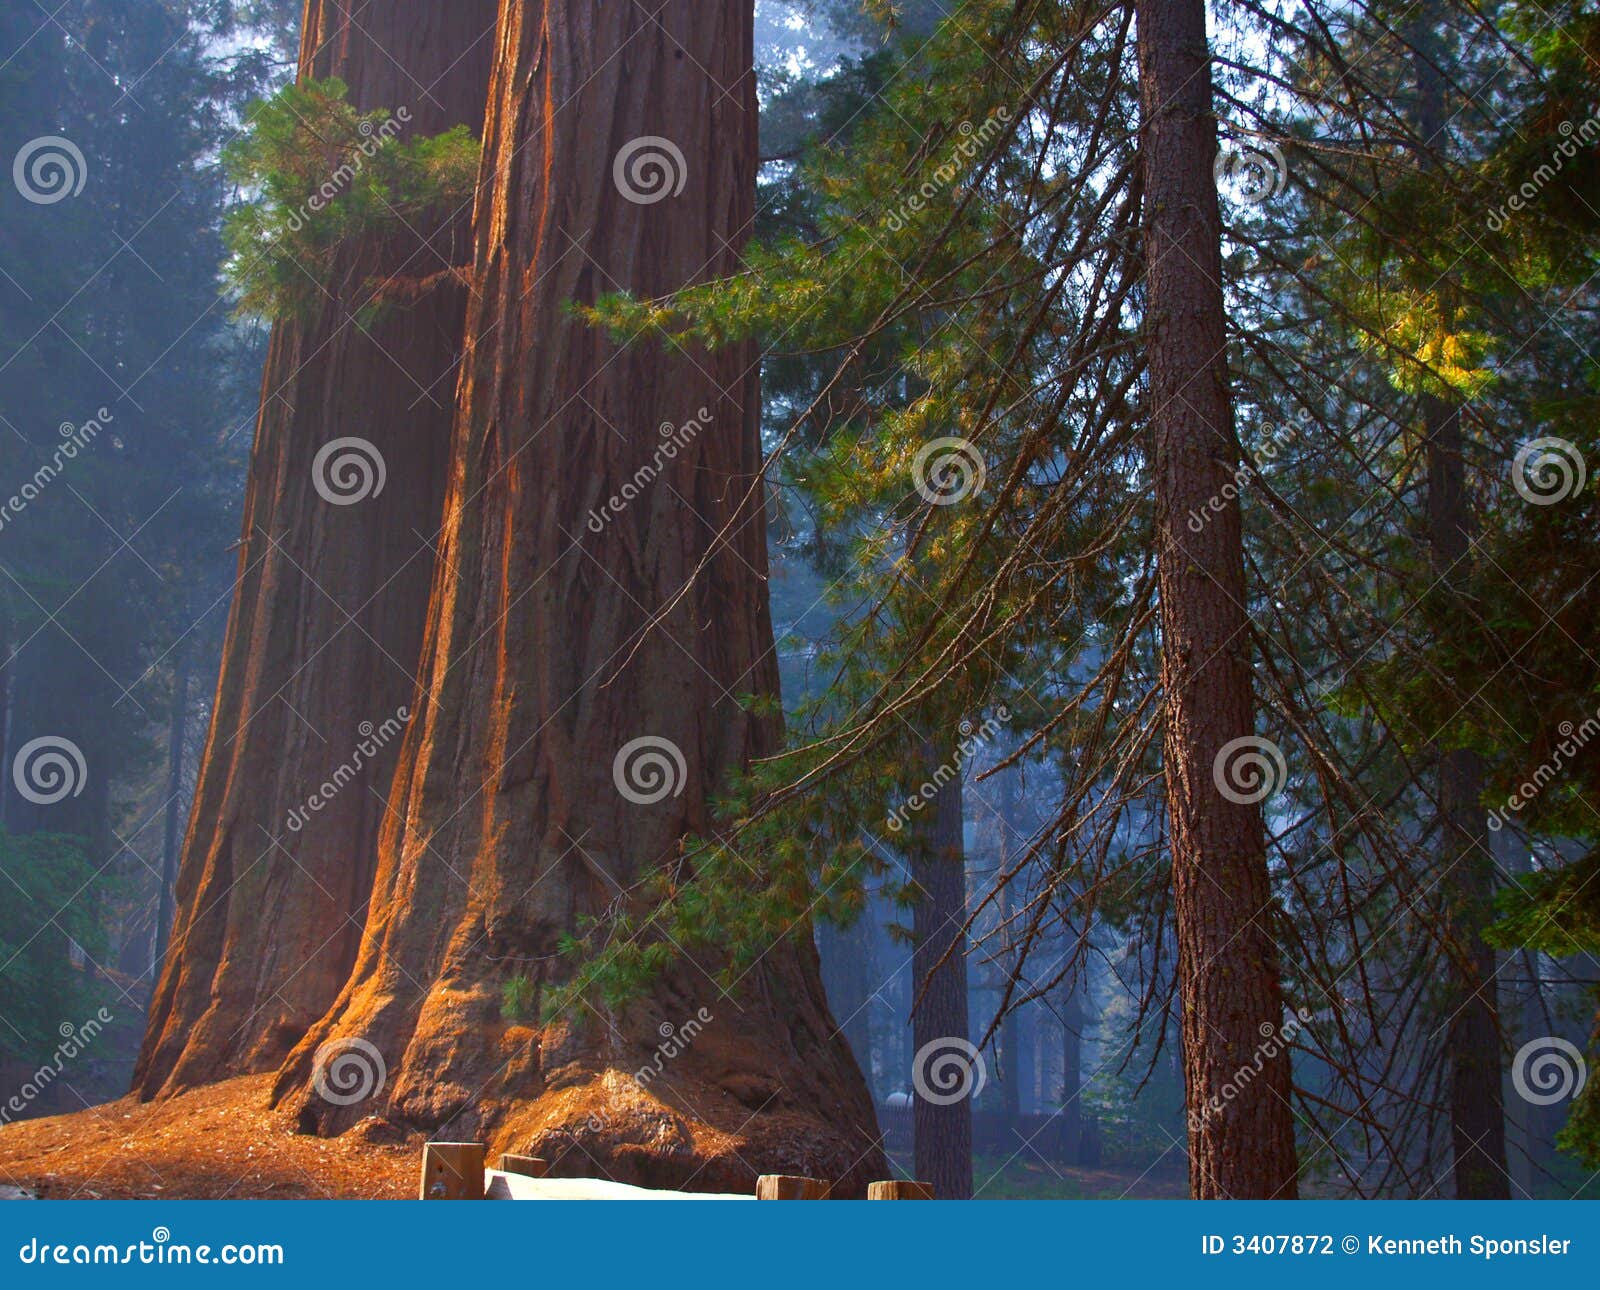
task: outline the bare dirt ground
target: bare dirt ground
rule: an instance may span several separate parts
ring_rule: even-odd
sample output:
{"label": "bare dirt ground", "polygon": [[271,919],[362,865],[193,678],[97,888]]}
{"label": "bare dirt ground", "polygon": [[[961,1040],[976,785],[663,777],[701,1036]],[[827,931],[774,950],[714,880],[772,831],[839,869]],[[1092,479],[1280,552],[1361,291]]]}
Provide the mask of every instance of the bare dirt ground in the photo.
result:
{"label": "bare dirt ground", "polygon": [[[423,1143],[420,1134],[397,1141],[393,1130],[362,1123],[334,1140],[294,1133],[291,1119],[266,1105],[273,1076],[265,1073],[203,1087],[163,1101],[143,1103],[131,1096],[74,1113],[0,1126],[0,1199],[10,1187],[48,1199],[252,1198],[281,1199],[399,1199],[415,1197]],[[1070,1199],[1129,1196],[1181,1196],[1187,1193],[1182,1180],[1129,1169],[1073,1169],[1034,1162],[983,1160],[974,1172],[985,1183],[979,1194],[988,1200],[1021,1197]]]}
{"label": "bare dirt ground", "polygon": [[281,1198],[404,1198],[416,1195],[422,1141],[370,1142],[360,1125],[336,1140],[296,1134],[289,1120],[266,1106],[271,1074],[243,1077],[198,1089],[161,1102],[141,1103],[131,1096],[71,1114],[0,1126],[0,1184],[21,1188],[45,1198]]}

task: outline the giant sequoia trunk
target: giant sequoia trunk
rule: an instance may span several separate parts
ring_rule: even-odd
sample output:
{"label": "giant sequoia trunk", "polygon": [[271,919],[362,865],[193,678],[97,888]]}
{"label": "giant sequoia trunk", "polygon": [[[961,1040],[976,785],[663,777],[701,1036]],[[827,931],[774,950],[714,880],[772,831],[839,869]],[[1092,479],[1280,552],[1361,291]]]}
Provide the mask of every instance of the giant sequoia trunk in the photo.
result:
{"label": "giant sequoia trunk", "polygon": [[[356,953],[376,859],[377,837],[414,681],[443,494],[466,292],[449,277],[363,328],[353,317],[374,278],[428,279],[464,262],[470,249],[470,210],[419,223],[408,235],[352,250],[339,267],[317,318],[277,325],[269,350],[248,484],[239,567],[215,705],[179,872],[176,917],[134,1084],[144,1096],[278,1063],[337,996]],[[459,123],[481,129],[496,13],[492,0],[394,0],[384,4],[307,0],[300,75],[343,78],[357,108],[408,110],[407,130],[431,135]],[[361,480],[359,458],[385,475],[381,492]]]}
{"label": "giant sequoia trunk", "polygon": [[[305,1128],[334,1133],[367,1114],[553,1158],[557,1171],[693,1189],[750,1187],[759,1171],[801,1172],[858,1187],[883,1168],[865,1085],[827,1008],[808,926],[793,927],[727,995],[693,962],[669,968],[626,1008],[575,1010],[541,1026],[538,1005],[573,970],[559,944],[582,918],[631,901],[640,876],[676,861],[682,836],[714,827],[707,803],[722,777],[775,746],[775,723],[747,713],[737,695],[775,693],[777,672],[768,613],[755,354],[741,346],[710,354],[651,343],[622,347],[570,315],[569,305],[618,288],[649,296],[734,269],[753,216],[757,140],[749,0],[503,0],[491,94],[476,261],[446,509],[413,721],[405,739],[365,934],[351,979],[328,1016],[296,1049],[277,1082]],[[371,1079],[330,1099],[338,1054],[364,1051]]]}
{"label": "giant sequoia trunk", "polygon": [[[1297,1194],[1290,1061],[1283,1043],[1265,1041],[1284,1021],[1262,816],[1251,783],[1239,788],[1226,772],[1254,727],[1239,505],[1229,484],[1237,453],[1228,383],[1220,254],[1220,215],[1212,168],[1217,146],[1203,0],[1139,0],[1137,12],[1141,93],[1150,416],[1157,513],[1165,732],[1165,768],[1176,914],[1192,1194],[1199,1198],[1291,1198]],[[1185,516],[1211,514],[1197,534]]]}

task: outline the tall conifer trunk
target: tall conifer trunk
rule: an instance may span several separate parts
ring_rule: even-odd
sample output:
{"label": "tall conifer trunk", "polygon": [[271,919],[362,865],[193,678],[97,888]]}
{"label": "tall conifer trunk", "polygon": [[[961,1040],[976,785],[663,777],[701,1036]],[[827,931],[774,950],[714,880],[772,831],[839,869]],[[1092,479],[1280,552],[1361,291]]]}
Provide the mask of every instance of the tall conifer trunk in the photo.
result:
{"label": "tall conifer trunk", "polygon": [[[1248,792],[1224,794],[1220,762],[1229,743],[1253,736],[1254,723],[1240,509],[1229,480],[1238,457],[1227,372],[1218,197],[1212,171],[1217,145],[1203,0],[1138,0],[1137,17],[1141,92],[1151,452],[1156,496],[1165,716],[1165,768],[1175,904],[1192,1192],[1196,1198],[1293,1198],[1297,1191],[1289,1055],[1281,1046],[1263,1043],[1264,1028],[1282,1025],[1283,1006],[1261,811]],[[1195,533],[1185,517],[1209,509],[1211,518]]]}
{"label": "tall conifer trunk", "polygon": [[[1482,936],[1493,917],[1494,862],[1482,799],[1486,779],[1481,757],[1471,748],[1447,748],[1438,755],[1437,818],[1441,891],[1444,895],[1448,979],[1442,1003],[1450,1077],[1450,1125],[1457,1199],[1510,1199],[1502,1083],[1496,954]],[[1431,392],[1422,395],[1427,475],[1426,505],[1430,568],[1440,595],[1451,598],[1463,597],[1471,572],[1472,519],[1467,491],[1461,411],[1456,401]],[[1416,122],[1426,170],[1436,167],[1433,151],[1448,144],[1438,6],[1426,2],[1407,29],[1417,81]]]}
{"label": "tall conifer trunk", "polygon": [[[372,278],[428,278],[465,262],[470,246],[470,210],[416,224],[407,235],[352,249],[337,266],[318,316],[273,328],[249,473],[239,565],[215,704],[179,870],[174,925],[134,1083],[144,1096],[276,1065],[331,1003],[348,974],[358,944],[405,706],[411,701],[444,486],[467,291],[446,277],[407,306],[388,309],[364,328],[354,319]],[[344,79],[356,108],[407,110],[405,133],[434,134],[458,123],[481,129],[495,26],[494,0],[395,0],[383,4],[306,0],[300,77]],[[383,490],[351,502],[339,480],[341,448],[317,462],[324,447],[340,439],[365,440],[348,451],[384,473]]]}
{"label": "tall conifer trunk", "polygon": [[[745,345],[710,353],[650,343],[624,347],[570,315],[570,305],[622,288],[650,297],[736,268],[754,216],[757,127],[750,0],[503,0],[491,92],[471,305],[446,508],[413,722],[403,748],[365,934],[353,974],[337,1003],[280,1071],[278,1089],[308,1129],[335,1133],[366,1113],[551,1157],[558,1171],[692,1189],[751,1188],[758,1172],[807,1173],[855,1190],[883,1169],[865,1084],[827,1008],[809,927],[777,928],[761,963],[725,995],[697,962],[671,967],[625,1009],[581,1008],[541,1025],[539,1005],[573,970],[561,942],[583,919],[629,903],[644,876],[676,861],[683,835],[713,827],[709,801],[722,778],[777,745],[777,722],[747,712],[739,695],[776,695],[777,672],[768,607],[756,355]],[[382,1058],[381,1078],[358,1103],[329,1100],[317,1086],[331,1054],[359,1040]]]}

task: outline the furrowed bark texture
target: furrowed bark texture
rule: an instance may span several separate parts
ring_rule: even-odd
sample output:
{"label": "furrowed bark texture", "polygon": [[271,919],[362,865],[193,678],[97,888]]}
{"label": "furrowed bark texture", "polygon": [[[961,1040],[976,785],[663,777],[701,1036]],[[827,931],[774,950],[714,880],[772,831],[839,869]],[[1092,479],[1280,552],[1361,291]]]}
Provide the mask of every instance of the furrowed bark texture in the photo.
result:
{"label": "furrowed bark texture", "polygon": [[[865,1085],[827,1008],[809,927],[795,927],[725,996],[695,963],[669,969],[644,999],[616,1012],[583,1008],[546,1026],[504,1002],[510,993],[539,996],[573,970],[558,944],[583,918],[627,901],[643,874],[674,862],[684,833],[710,829],[709,798],[722,776],[776,746],[776,723],[747,714],[737,695],[776,693],[777,673],[768,609],[755,354],[741,345],[712,354],[649,343],[624,347],[570,315],[568,304],[624,288],[648,297],[734,269],[753,217],[756,149],[751,5],[733,0],[503,0],[493,75],[476,262],[443,535],[422,656],[417,718],[406,735],[365,935],[351,979],[332,1011],[289,1058],[277,1086],[307,1129],[335,1133],[367,1113],[552,1159],[554,1171],[672,1187],[750,1190],[762,1171],[821,1176],[857,1193],[884,1168]],[[358,1038],[382,1055],[383,1081],[365,1101],[343,1106],[319,1094],[317,1076],[337,1047]],[[662,778],[640,793],[639,755],[654,752]]]}
{"label": "furrowed bark texture", "polygon": [[1165,706],[1165,766],[1176,912],[1192,1192],[1198,1198],[1295,1197],[1297,1188],[1289,1057],[1282,1044],[1271,1044],[1284,1016],[1261,808],[1224,796],[1216,767],[1225,745],[1254,733],[1239,506],[1230,500],[1194,533],[1186,517],[1209,512],[1223,498],[1237,457],[1226,363],[1218,198],[1212,169],[1217,147],[1203,0],[1140,0],[1137,11],[1146,212],[1147,336],[1153,465],[1156,494]]}
{"label": "furrowed bark texture", "polygon": [[[375,865],[378,831],[400,742],[396,714],[411,701],[433,562],[430,541],[440,518],[467,292],[447,283],[362,328],[352,318],[372,278],[431,276],[464,261],[470,249],[471,212],[464,209],[414,226],[413,234],[353,249],[340,265],[317,317],[273,328],[249,473],[239,567],[213,715],[179,870],[175,921],[133,1086],[144,1096],[276,1066],[334,999],[354,960]],[[405,133],[433,134],[460,123],[481,130],[496,19],[493,0],[307,1],[299,75],[344,80],[358,109],[408,109]],[[367,441],[353,455],[383,462],[383,490],[349,504],[332,504],[316,487],[318,452],[342,437]],[[339,486],[338,450],[319,470],[334,498],[356,493]],[[298,830],[287,824],[292,811],[306,813]]]}

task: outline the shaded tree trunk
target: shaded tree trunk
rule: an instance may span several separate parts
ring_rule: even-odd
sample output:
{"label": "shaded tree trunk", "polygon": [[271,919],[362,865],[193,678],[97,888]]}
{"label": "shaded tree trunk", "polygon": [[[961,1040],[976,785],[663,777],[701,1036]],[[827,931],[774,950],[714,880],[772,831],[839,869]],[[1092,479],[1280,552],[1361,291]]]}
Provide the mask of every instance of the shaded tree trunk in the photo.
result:
{"label": "shaded tree trunk", "polygon": [[[1441,887],[1446,905],[1447,960],[1451,974],[1443,1001],[1450,1080],[1450,1127],[1457,1199],[1509,1199],[1495,953],[1481,935],[1493,917],[1494,864],[1482,799],[1486,780],[1481,757],[1468,748],[1442,750],[1438,759],[1437,810]],[[1459,405],[1430,392],[1421,401],[1426,438],[1427,512],[1431,572],[1445,597],[1460,597],[1470,573],[1472,522],[1466,488],[1463,435]],[[1408,27],[1418,84],[1417,125],[1425,150],[1437,147],[1446,140],[1437,7],[1424,5],[1417,21]],[[1431,153],[1424,153],[1424,168],[1432,166]]]}
{"label": "shaded tree trunk", "polygon": [[[354,321],[372,279],[395,276],[424,280],[465,262],[470,244],[470,210],[421,221],[404,237],[351,249],[333,276],[319,316],[273,328],[249,473],[238,573],[213,713],[178,875],[172,949],[157,988],[134,1086],[144,1096],[276,1065],[336,997],[354,958],[375,865],[377,838],[414,682],[445,482],[466,292],[449,278],[364,327]],[[358,109],[408,110],[407,133],[433,134],[456,124],[481,129],[496,19],[493,0],[401,0],[373,7],[350,0],[307,0],[299,75],[344,80]],[[350,489],[340,481],[340,463],[383,463],[383,490]],[[363,440],[321,458],[324,447],[340,439]]]}
{"label": "shaded tree trunk", "polygon": [[1080,1163],[1084,1118],[1081,1096],[1082,1074],[1082,1030],[1085,1018],[1083,981],[1075,975],[1062,983],[1062,1077],[1060,1093],[1062,1158],[1069,1163]]}
{"label": "shaded tree trunk", "polygon": [[[866,1087],[827,1007],[809,925],[786,929],[731,994],[716,988],[702,962],[670,965],[627,1007],[533,1020],[550,986],[568,981],[575,965],[559,948],[581,919],[632,904],[640,880],[677,859],[683,835],[713,829],[709,799],[723,777],[777,746],[777,721],[747,712],[737,694],[775,695],[778,677],[768,609],[756,353],[743,344],[708,353],[646,343],[625,347],[571,316],[569,306],[621,288],[650,297],[735,268],[754,213],[757,139],[751,5],[733,0],[503,0],[491,89],[471,303],[445,514],[413,720],[401,756],[365,933],[349,984],[281,1070],[276,1092],[307,1130],[336,1133],[367,1114],[550,1157],[555,1170],[658,1186],[752,1190],[757,1172],[808,1173],[858,1191],[884,1168]],[[362,1101],[329,1100],[319,1088],[331,1054],[358,1040],[382,1059]]]}
{"label": "shaded tree trunk", "polygon": [[872,950],[872,928],[870,912],[864,912],[856,922],[845,928],[824,921],[818,928],[819,951],[827,998],[847,1042],[872,1092],[873,1048],[872,1005],[877,978]]}
{"label": "shaded tree trunk", "polygon": [[163,841],[161,881],[151,955],[150,972],[152,981],[158,978],[167,952],[179,855],[180,802],[183,780],[183,755],[187,731],[190,661],[190,650],[180,645],[174,665],[173,691],[169,716],[168,763]]}
{"label": "shaded tree trunk", "polygon": [[[1156,498],[1165,730],[1164,760],[1170,827],[1192,1191],[1197,1198],[1291,1198],[1297,1193],[1289,1053],[1263,1047],[1263,1027],[1280,1027],[1284,1008],[1272,923],[1274,916],[1260,806],[1223,792],[1219,764],[1229,743],[1254,736],[1240,508],[1227,484],[1238,456],[1228,384],[1220,255],[1220,219],[1213,170],[1217,141],[1203,0],[1140,0],[1137,8],[1147,277],[1146,323],[1153,472]],[[1199,533],[1190,532],[1186,516],[1214,511]]]}
{"label": "shaded tree trunk", "polygon": [[[965,938],[966,906],[962,778],[958,772],[937,790],[931,820],[919,827],[911,851],[911,874],[918,896],[914,911],[912,1038],[914,1074],[913,1128],[915,1177],[932,1184],[939,1199],[966,1199],[972,1195],[972,1099],[979,1078],[978,1057],[970,1058],[968,979]],[[927,744],[927,761],[932,779],[942,763],[935,745]],[[953,749],[947,749],[946,766],[959,764]]]}

